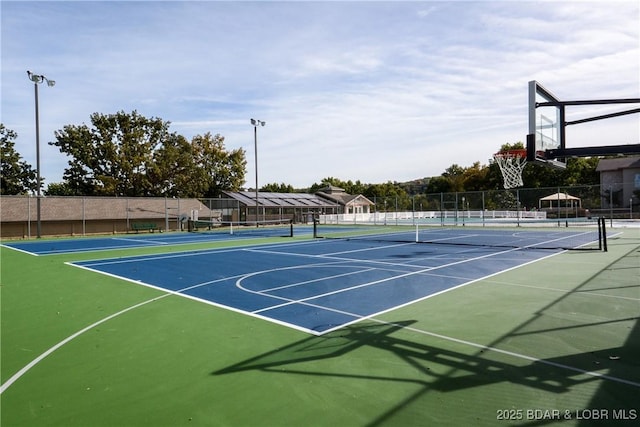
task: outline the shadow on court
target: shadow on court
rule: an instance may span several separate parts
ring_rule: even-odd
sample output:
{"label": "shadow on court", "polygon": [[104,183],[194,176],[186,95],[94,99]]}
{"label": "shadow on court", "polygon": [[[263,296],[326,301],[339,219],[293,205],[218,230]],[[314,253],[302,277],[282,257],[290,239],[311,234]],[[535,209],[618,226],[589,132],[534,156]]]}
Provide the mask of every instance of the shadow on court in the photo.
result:
{"label": "shadow on court", "polygon": [[[392,334],[416,322],[405,321],[392,324],[353,325],[320,337],[313,336],[279,349],[254,357],[211,374],[224,375],[250,370],[257,370],[279,374],[344,378],[359,380],[412,383],[420,386],[419,391],[407,397],[385,413],[369,423],[370,426],[381,425],[392,419],[395,414],[430,391],[451,392],[498,383],[506,382],[553,393],[564,393],[570,391],[574,386],[588,382],[601,381],[599,377],[586,375],[581,371],[566,368],[602,361],[598,369],[609,368],[613,373],[618,362],[608,359],[611,354],[627,354],[625,348],[614,348],[538,361],[530,361],[514,358],[514,364],[493,359],[491,350],[482,350],[474,354],[459,352],[421,342],[394,337]],[[364,375],[350,372],[327,372],[301,368],[301,363],[339,357],[364,346],[372,347],[389,353],[420,372],[421,376],[402,377],[391,371],[387,376]],[[639,331],[636,327],[635,338],[639,338]],[[620,388],[620,384],[613,384],[614,389]],[[437,365],[438,369],[430,368]],[[627,394],[631,388],[626,388]]]}
{"label": "shadow on court", "polygon": [[[412,320],[384,323],[361,322],[322,336],[312,336],[286,346],[243,361],[212,373],[212,375],[227,375],[250,370],[281,374],[370,380],[418,384],[418,389],[369,422],[370,427],[386,424],[408,406],[418,402],[429,390],[447,393],[499,383],[513,384],[554,394],[569,393],[575,386],[596,382],[597,390],[586,407],[566,409],[607,409],[628,411],[640,409],[633,406],[640,384],[640,306],[637,301],[640,288],[636,275],[640,252],[636,245],[631,251],[590,278],[543,307],[530,319],[486,346],[500,349],[500,343],[513,339],[530,339],[557,331],[563,331],[588,337],[595,328],[614,326],[618,334],[624,331],[627,337],[624,345],[607,347],[603,340],[594,341],[592,350],[569,354],[547,359],[534,359],[535,355],[504,354],[485,348],[445,344],[435,336],[399,332],[417,323]],[[568,324],[561,322],[551,330],[540,319],[549,310],[565,310],[578,304],[580,300],[567,300],[587,292],[615,292],[621,289],[632,290],[633,297],[626,302],[627,308],[622,310],[608,299],[599,302],[603,321]],[[369,374],[345,369],[331,372],[303,363],[340,357],[364,347],[373,348],[387,353],[412,368],[413,375],[407,375],[405,370],[377,370]],[[551,419],[523,422],[519,425],[546,425],[558,422]],[[577,423],[582,426],[590,425],[593,419]]]}

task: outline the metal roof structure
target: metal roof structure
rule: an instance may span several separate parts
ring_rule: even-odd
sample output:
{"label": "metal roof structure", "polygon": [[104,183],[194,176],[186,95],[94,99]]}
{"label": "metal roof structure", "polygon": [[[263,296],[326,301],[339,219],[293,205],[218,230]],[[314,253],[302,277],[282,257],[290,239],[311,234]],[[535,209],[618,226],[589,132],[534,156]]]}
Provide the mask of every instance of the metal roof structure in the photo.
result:
{"label": "metal roof structure", "polygon": [[640,168],[640,157],[636,156],[637,157],[625,157],[604,159],[600,159],[597,166],[596,171],[600,172],[634,168]]}
{"label": "metal roof structure", "polygon": [[[332,208],[336,207],[336,203],[324,199],[313,194],[303,193],[285,193],[263,192],[258,192],[258,206],[266,208],[309,208],[313,209],[328,208]],[[247,191],[237,192],[231,192],[225,191],[224,194],[246,206],[251,207],[256,206],[256,193]]]}

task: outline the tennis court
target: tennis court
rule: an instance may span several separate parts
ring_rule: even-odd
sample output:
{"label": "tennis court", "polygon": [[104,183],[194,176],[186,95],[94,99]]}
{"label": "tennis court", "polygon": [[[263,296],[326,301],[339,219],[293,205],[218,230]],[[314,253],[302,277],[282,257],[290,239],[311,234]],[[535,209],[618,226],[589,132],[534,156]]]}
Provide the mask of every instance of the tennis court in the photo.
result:
{"label": "tennis court", "polygon": [[[215,229],[203,227],[202,231],[186,233],[153,233],[77,239],[56,239],[12,242],[5,244],[10,248],[34,255],[49,255],[70,253],[100,251],[162,246],[190,245],[215,241],[231,241],[241,239],[253,239],[263,237],[293,237],[293,225],[288,221],[275,220],[246,223],[222,223]],[[295,225],[296,235],[309,235],[312,231],[311,227],[303,225]]]}
{"label": "tennis court", "polygon": [[592,244],[593,232],[528,231],[473,229],[432,228],[422,233],[443,244],[415,245],[411,227],[364,227],[352,227],[329,227],[339,238],[328,240],[233,249],[78,262],[73,265],[235,310],[312,333],[326,333],[362,319],[417,301],[553,254],[543,248],[578,238],[577,246]]}
{"label": "tennis court", "polygon": [[[386,425],[590,425],[615,420],[616,425],[635,422],[639,408],[635,397],[640,389],[640,284],[639,279],[640,235],[637,228],[609,230],[608,253],[597,249],[597,229],[440,228],[356,228],[327,225],[312,238],[310,226],[293,238],[218,240],[203,232],[123,237],[146,244],[112,247],[112,239],[73,239],[21,244],[5,242],[2,248],[3,314],[2,425],[234,425],[319,425],[371,426]],[[568,240],[572,246],[594,250],[567,251]]]}

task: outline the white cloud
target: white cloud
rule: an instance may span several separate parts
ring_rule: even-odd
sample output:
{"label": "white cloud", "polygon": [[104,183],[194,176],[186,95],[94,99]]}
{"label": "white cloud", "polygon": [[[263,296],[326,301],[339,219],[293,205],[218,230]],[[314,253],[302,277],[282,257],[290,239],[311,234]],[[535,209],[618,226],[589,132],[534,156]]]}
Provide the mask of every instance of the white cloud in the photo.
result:
{"label": "white cloud", "polygon": [[[485,163],[503,143],[524,140],[527,128],[527,81],[537,79],[563,100],[640,96],[640,35],[637,2],[564,2],[449,2],[442,2],[60,2],[32,3],[2,2],[2,122],[19,133],[16,148],[30,164],[34,164],[33,88],[25,77],[28,68],[56,79],[56,88],[41,88],[41,142],[52,140],[54,131],[68,124],[88,123],[90,114],[133,110],[172,122],[172,129],[189,137],[207,132],[223,134],[228,148],[245,148],[248,155],[248,186],[253,180],[253,130],[249,124],[251,116],[268,122],[259,132],[260,182],[283,182],[303,188],[327,176],[370,182],[410,179],[440,174],[453,163],[467,166],[478,160]],[[596,144],[595,140],[639,142],[637,115],[589,125],[589,132],[571,131],[581,143]],[[43,148],[43,174],[49,182],[59,181],[67,161],[52,146]]]}

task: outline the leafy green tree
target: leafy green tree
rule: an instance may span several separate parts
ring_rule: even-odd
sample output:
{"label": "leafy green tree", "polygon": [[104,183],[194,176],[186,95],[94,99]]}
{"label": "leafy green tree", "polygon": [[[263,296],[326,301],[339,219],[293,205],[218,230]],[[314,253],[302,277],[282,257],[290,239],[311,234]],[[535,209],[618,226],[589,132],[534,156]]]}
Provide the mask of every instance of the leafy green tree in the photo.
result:
{"label": "leafy green tree", "polygon": [[513,143],[506,143],[501,146],[499,151],[501,152],[506,151],[517,150],[521,150],[526,149],[524,143],[520,141]]}
{"label": "leafy green tree", "polygon": [[55,132],[56,141],[49,143],[58,147],[60,151],[71,157],[68,168],[62,176],[72,188],[82,189],[89,195],[143,196],[152,195],[154,190],[147,174],[153,167],[153,151],[167,139],[169,123],[157,118],[147,118],[133,111],[130,115],[122,111],[115,114],[107,115],[95,113],[90,116],[92,124],[91,128],[84,124],[79,126],[67,125],[61,130]]}
{"label": "leafy green tree", "polygon": [[350,180],[348,181],[343,181],[337,178],[332,177],[328,177],[323,179],[320,183],[316,183],[311,186],[308,191],[310,193],[315,193],[326,187],[330,185],[344,189],[346,193],[351,194],[362,194],[366,192],[368,185],[362,183],[358,180],[354,182]]}
{"label": "leafy green tree", "polygon": [[432,178],[427,184],[426,193],[451,192],[479,191],[500,188],[502,184],[502,178],[498,164],[483,165],[478,161],[469,167],[464,167],[454,164],[445,170],[441,176]]}
{"label": "leafy green tree", "polygon": [[475,162],[471,167],[465,168],[462,174],[462,179],[464,191],[479,191],[485,189],[487,186],[487,180],[489,173],[489,169],[486,165],[481,165],[480,162]]}
{"label": "leafy green tree", "polygon": [[171,197],[201,197],[209,186],[203,170],[196,167],[195,162],[194,147],[184,136],[172,133],[164,140],[162,144],[153,154],[154,161],[148,172],[148,177],[156,195],[161,195]]}
{"label": "leafy green tree", "polygon": [[429,182],[426,189],[427,194],[439,193],[450,192],[452,187],[449,178],[441,175],[442,176],[437,176],[432,178]]}
{"label": "leafy green tree", "polygon": [[247,163],[244,149],[237,149],[230,151],[226,151],[224,145],[224,138],[218,134],[212,136],[209,132],[202,136],[198,135],[193,138],[191,143],[194,157],[194,167],[197,172],[198,178],[202,178],[205,183],[204,197],[218,197],[222,191],[238,191],[244,183]]}
{"label": "leafy green tree", "polygon": [[22,160],[20,155],[15,149],[15,141],[17,134],[15,131],[8,129],[0,122],[0,150],[1,154],[0,161],[0,194],[5,195],[11,195],[24,194],[37,191],[37,174],[29,164]]}
{"label": "leafy green tree", "polygon": [[564,183],[566,185],[598,185],[600,182],[600,176],[596,169],[599,161],[599,157],[591,157],[587,158],[569,158],[567,161],[566,177]]}
{"label": "leafy green tree", "polygon": [[405,190],[411,196],[415,195],[424,194],[427,188],[429,182],[431,178],[424,177],[426,178],[417,179],[409,182],[399,183],[398,184],[401,188]]}
{"label": "leafy green tree", "polygon": [[64,182],[60,183],[51,183],[48,185],[46,190],[43,191],[46,196],[74,196],[83,194],[76,189],[71,188],[68,183]]}
{"label": "leafy green tree", "polygon": [[270,183],[260,188],[260,191],[265,192],[288,193],[292,193],[296,191],[293,186],[288,184],[282,183],[279,184],[275,183]]}
{"label": "leafy green tree", "polygon": [[406,191],[396,184],[389,182],[382,184],[375,184],[369,185],[363,195],[376,203],[376,211],[412,210],[412,203],[410,198]]}
{"label": "leafy green tree", "polygon": [[442,176],[448,179],[450,184],[450,190],[455,192],[464,191],[464,185],[465,179],[464,175],[465,173],[465,169],[457,164],[453,164],[453,165],[446,169]]}
{"label": "leafy green tree", "polygon": [[147,118],[134,111],[129,114],[124,112],[108,115],[96,113],[91,115],[91,127],[84,124],[79,126],[69,125],[55,133],[56,141],[50,142],[71,158],[63,176],[67,190],[75,194],[90,195],[204,197],[216,197],[224,190],[237,191],[244,182],[246,166],[245,152],[241,149],[225,151],[223,136],[217,135],[208,134],[194,136],[190,142],[180,135],[169,132],[169,123],[157,118]]}

